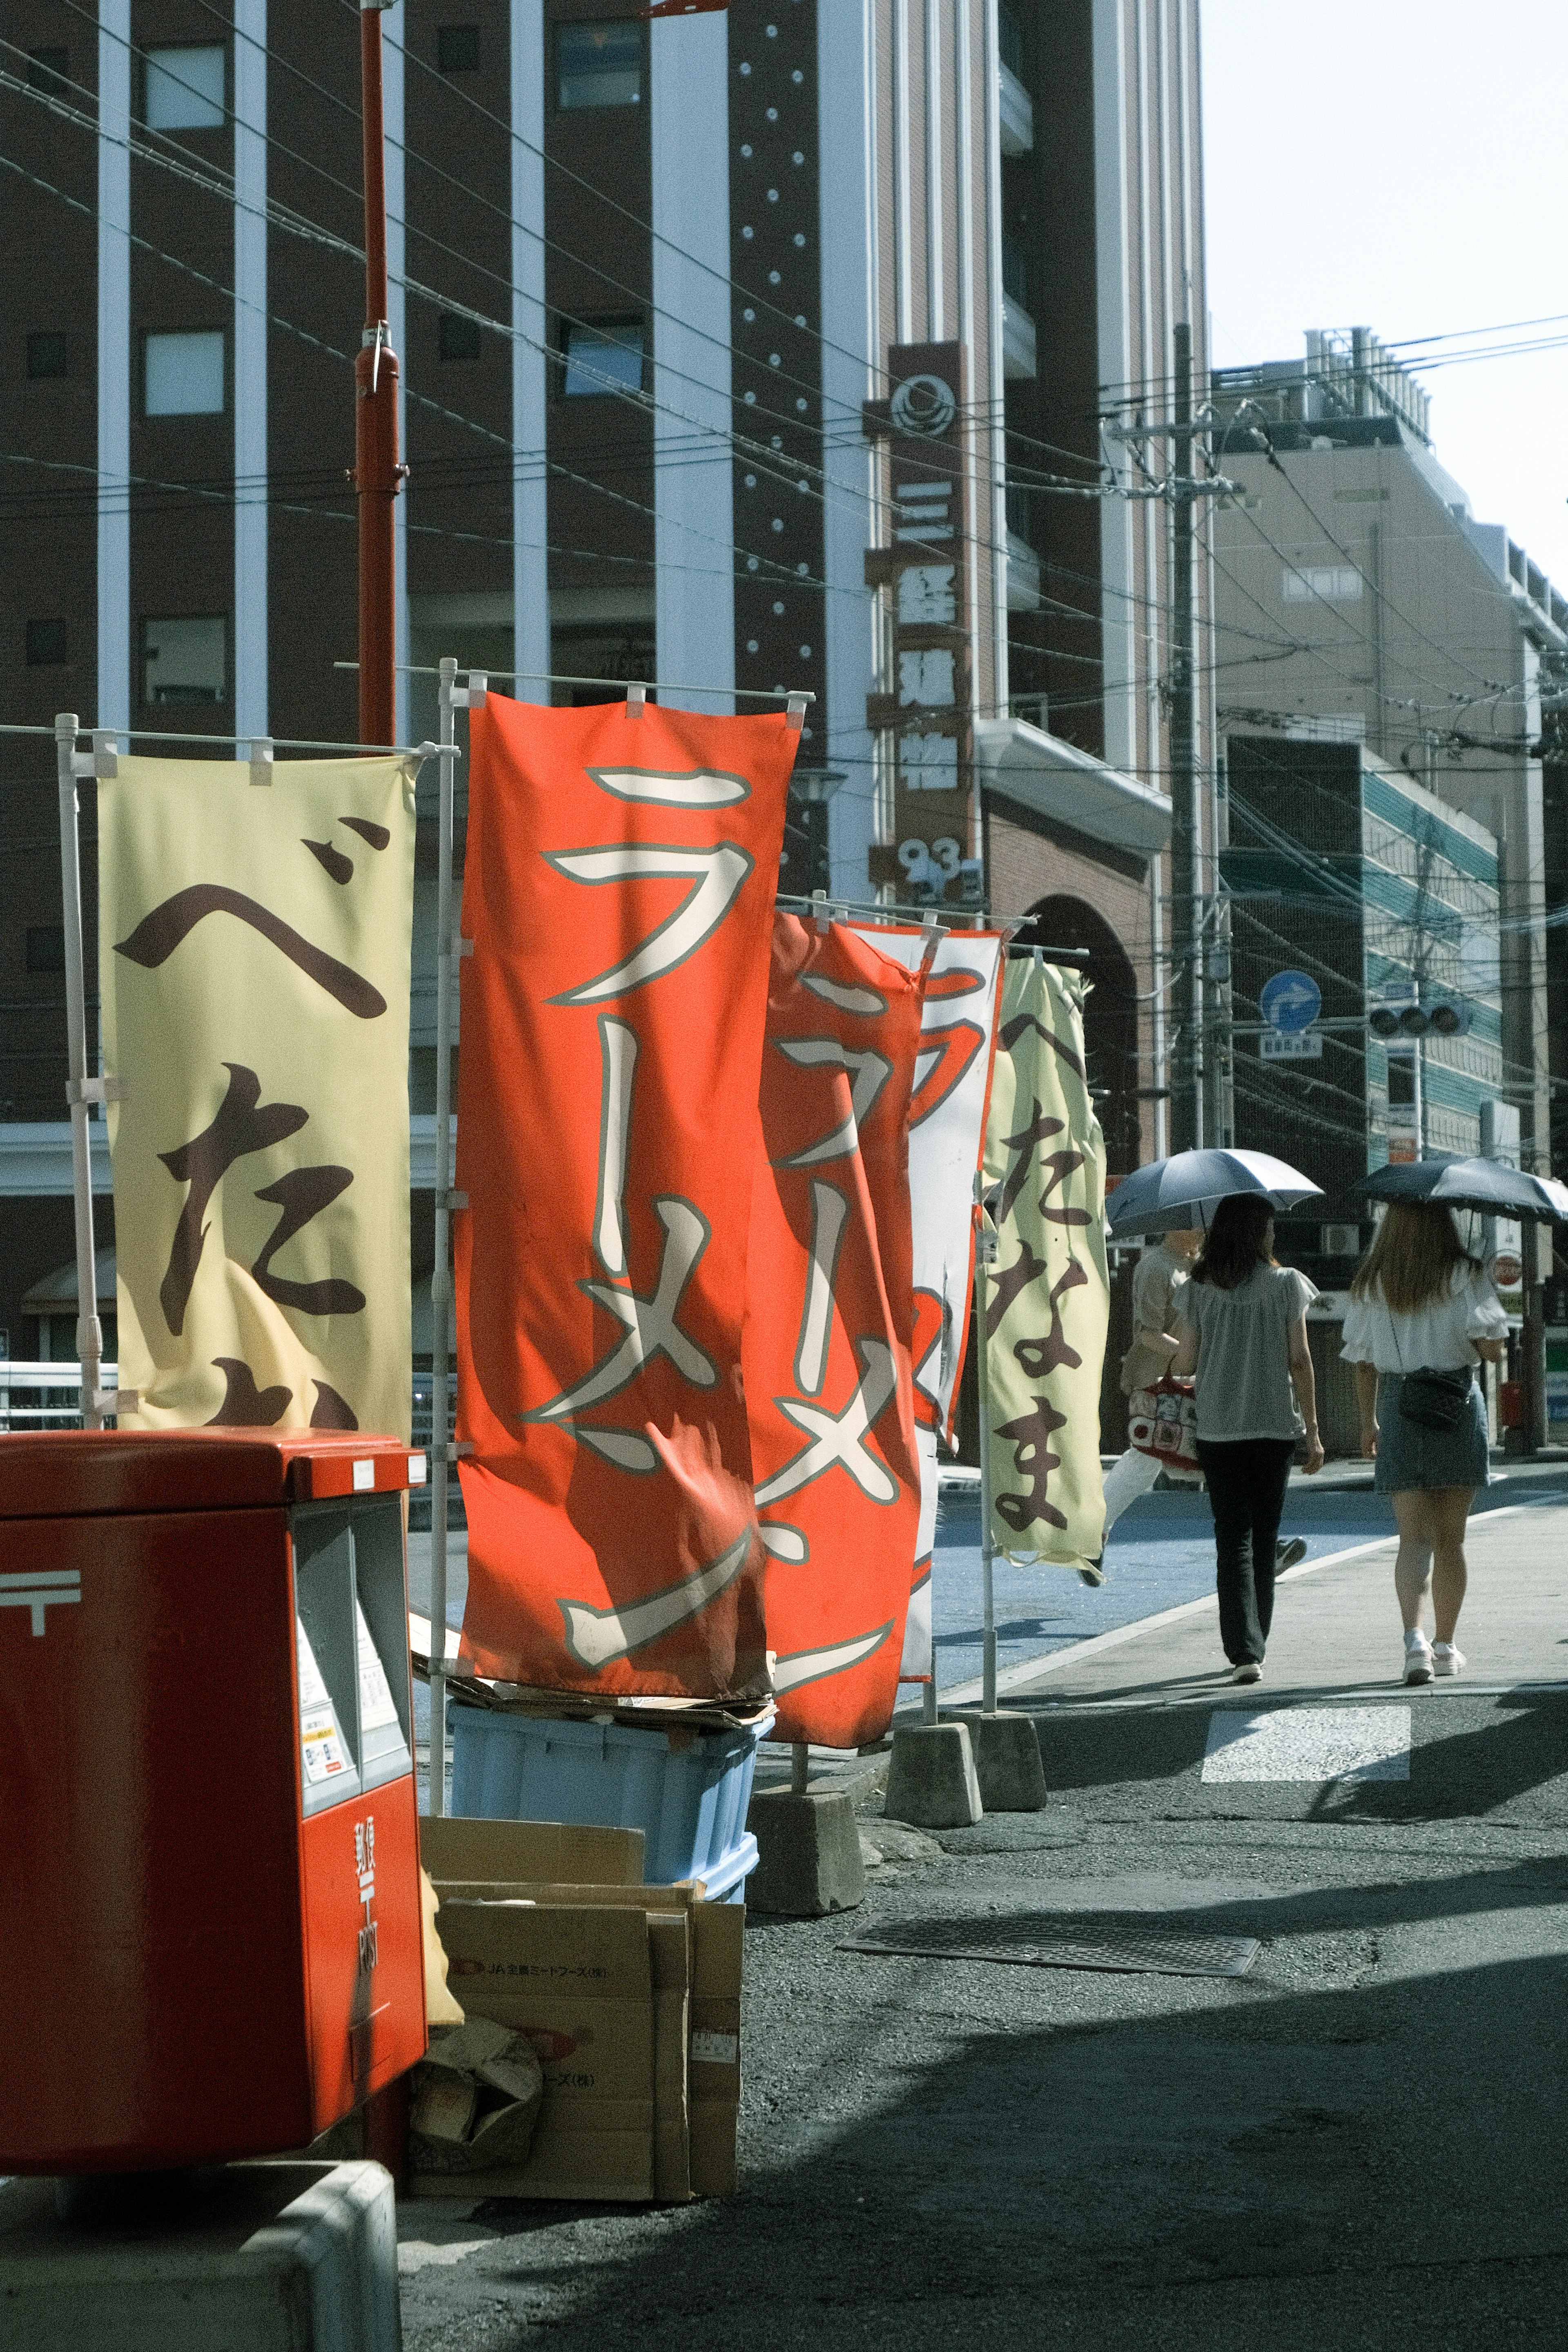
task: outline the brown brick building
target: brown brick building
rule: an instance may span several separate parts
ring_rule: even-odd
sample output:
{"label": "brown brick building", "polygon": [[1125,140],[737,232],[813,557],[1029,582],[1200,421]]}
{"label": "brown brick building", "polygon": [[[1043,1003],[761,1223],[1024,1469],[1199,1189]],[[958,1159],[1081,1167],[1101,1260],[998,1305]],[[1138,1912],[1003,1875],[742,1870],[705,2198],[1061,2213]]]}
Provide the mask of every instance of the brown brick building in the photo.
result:
{"label": "brown brick building", "polygon": [[[650,678],[716,709],[737,690],[812,692],[803,760],[833,791],[825,811],[795,807],[781,887],[867,898],[874,851],[899,840],[901,736],[867,726],[867,698],[894,690],[888,591],[866,586],[866,550],[891,544],[900,487],[862,423],[899,344],[961,346],[967,585],[958,665],[975,757],[963,847],[984,856],[990,904],[1095,957],[1091,1027],[1114,1166],[1158,1142],[1167,509],[1127,496],[1152,446],[1102,437],[1104,423],[1164,417],[1170,322],[1186,314],[1205,359],[1194,0],[735,0],[727,12],[648,25],[608,0],[402,0],[385,13],[392,344],[401,357],[409,487],[398,508],[401,738],[434,733],[436,659],[513,673],[525,699],[612,692],[570,680]],[[361,329],[358,7],[345,0],[6,0],[0,11],[0,717],[241,739],[352,739],[355,567],[350,371]],[[46,1337],[22,1301],[71,1254],[54,748],[44,737],[0,737],[0,1326],[19,1355]],[[429,1184],[434,1069],[434,824],[421,828],[412,1094],[416,1169]],[[94,834],[89,793],[82,844],[91,937]]]}

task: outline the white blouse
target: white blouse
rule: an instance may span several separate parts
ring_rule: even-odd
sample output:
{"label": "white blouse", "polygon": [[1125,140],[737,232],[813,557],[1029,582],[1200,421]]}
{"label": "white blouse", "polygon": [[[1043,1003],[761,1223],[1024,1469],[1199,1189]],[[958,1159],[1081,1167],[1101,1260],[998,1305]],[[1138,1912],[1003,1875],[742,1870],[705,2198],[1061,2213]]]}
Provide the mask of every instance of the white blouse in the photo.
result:
{"label": "white blouse", "polygon": [[1342,1356],[1347,1361],[1371,1363],[1379,1373],[1405,1374],[1421,1368],[1458,1369],[1479,1360],[1472,1342],[1479,1339],[1500,1339],[1505,1337],[1509,1320],[1489,1276],[1481,1270],[1462,1262],[1454,1268],[1448,1289],[1413,1313],[1393,1313],[1379,1292],[1364,1298],[1350,1297],[1344,1316]]}

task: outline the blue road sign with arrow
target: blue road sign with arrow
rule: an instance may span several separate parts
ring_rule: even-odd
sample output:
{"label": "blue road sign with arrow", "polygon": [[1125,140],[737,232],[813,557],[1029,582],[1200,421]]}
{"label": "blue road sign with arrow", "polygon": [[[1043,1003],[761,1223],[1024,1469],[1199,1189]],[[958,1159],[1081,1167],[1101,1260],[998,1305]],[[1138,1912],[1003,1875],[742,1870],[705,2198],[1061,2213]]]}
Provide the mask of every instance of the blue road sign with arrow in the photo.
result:
{"label": "blue road sign with arrow", "polygon": [[1322,990],[1310,976],[1299,971],[1288,970],[1272,974],[1260,992],[1260,1007],[1264,1020],[1275,1030],[1288,1035],[1299,1034],[1309,1028],[1322,1012]]}

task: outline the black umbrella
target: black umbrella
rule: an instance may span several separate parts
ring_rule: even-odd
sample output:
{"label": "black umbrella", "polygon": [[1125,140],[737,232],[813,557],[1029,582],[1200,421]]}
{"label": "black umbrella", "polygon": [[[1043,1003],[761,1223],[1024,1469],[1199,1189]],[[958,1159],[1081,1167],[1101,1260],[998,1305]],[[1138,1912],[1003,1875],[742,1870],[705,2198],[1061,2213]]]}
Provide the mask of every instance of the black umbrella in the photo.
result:
{"label": "black umbrella", "polygon": [[1389,1164],[1366,1175],[1351,1190],[1373,1200],[1432,1202],[1496,1217],[1568,1221],[1568,1186],[1492,1160],[1475,1157],[1444,1161],[1426,1160]]}

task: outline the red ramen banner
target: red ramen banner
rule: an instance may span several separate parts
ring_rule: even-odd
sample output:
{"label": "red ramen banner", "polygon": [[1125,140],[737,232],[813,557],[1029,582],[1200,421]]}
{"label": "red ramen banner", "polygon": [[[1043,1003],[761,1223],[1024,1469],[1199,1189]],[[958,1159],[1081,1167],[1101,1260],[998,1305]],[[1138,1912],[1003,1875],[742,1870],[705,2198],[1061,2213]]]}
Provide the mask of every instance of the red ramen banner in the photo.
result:
{"label": "red ramen banner", "polygon": [[463,970],[457,1184],[469,1204],[455,1221],[460,1434],[475,1450],[460,1469],[470,1536],[463,1656],[484,1675],[550,1687],[695,1696],[758,1695],[767,1687],[762,1571],[740,1359],[772,913],[789,775],[800,738],[781,716],[734,719],[614,705],[571,710],[517,705],[493,695],[474,719],[463,926],[475,943]]}
{"label": "red ramen banner", "polygon": [[[993,1063],[1002,940],[999,934],[952,931],[940,936],[925,980],[920,1054],[910,1112],[909,1167],[914,1242],[914,1385],[923,1505],[904,1652],[905,1679],[928,1679],[933,1670],[930,1579],[938,1494],[937,1433],[953,1434],[973,1288],[975,1177],[980,1165]],[[929,947],[917,929],[877,930],[859,934],[906,965],[916,966]]]}
{"label": "red ramen banner", "polygon": [[763,1148],[753,1205],[744,1361],[758,1509],[767,1554],[766,1617],[779,1708],[774,1738],[848,1748],[882,1736],[894,1710],[920,1510],[910,1360],[912,1278],[906,1126],[921,1030],[920,980],[848,929],[777,915],[760,1091]]}

